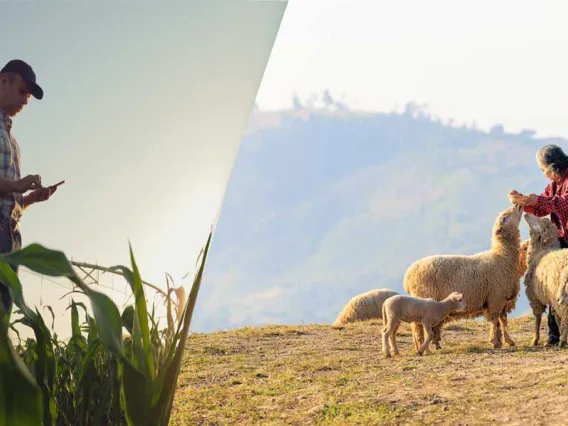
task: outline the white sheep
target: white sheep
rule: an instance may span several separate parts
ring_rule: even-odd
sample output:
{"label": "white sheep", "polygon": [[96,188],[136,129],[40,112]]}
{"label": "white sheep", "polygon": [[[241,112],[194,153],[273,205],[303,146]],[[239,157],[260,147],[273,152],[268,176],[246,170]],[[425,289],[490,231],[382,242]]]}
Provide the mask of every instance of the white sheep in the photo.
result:
{"label": "white sheep", "polygon": [[346,324],[358,321],[362,321],[372,319],[382,319],[382,307],[385,300],[400,293],[390,289],[374,289],[358,295],[350,299],[341,311],[336,319],[332,324],[332,327],[336,328],[340,328]]}
{"label": "white sheep", "polygon": [[[528,238],[521,243],[521,247],[519,267],[518,274],[518,280],[514,289],[511,298],[508,299],[504,309],[500,316],[500,322],[499,326],[500,328],[499,335],[503,335],[508,336],[508,320],[507,315],[513,312],[516,306],[516,303],[520,294],[520,286],[521,280],[527,269],[527,253],[530,241]],[[505,324],[504,330],[501,329],[501,324]]]}
{"label": "white sheep", "polygon": [[430,298],[426,299],[403,295],[394,296],[387,299],[383,305],[383,315],[384,325],[382,337],[382,348],[384,356],[387,358],[391,357],[389,339],[395,356],[399,354],[398,348],[396,342],[396,334],[401,322],[416,323],[420,323],[424,328],[426,332],[426,339],[417,350],[418,355],[422,355],[425,350],[429,350],[429,345],[433,337],[433,327],[441,322],[452,312],[464,312],[466,309],[466,303],[461,294],[454,291],[442,301],[438,301]]}
{"label": "white sheep", "polygon": [[568,249],[562,249],[559,242],[556,227],[550,219],[546,217],[539,218],[530,214],[525,214],[525,220],[529,226],[530,242],[528,254],[528,266],[524,281],[526,294],[535,317],[535,327],[532,345],[537,346],[539,341],[541,318],[547,305],[550,305],[555,313],[555,316],[560,328],[560,347],[566,346],[568,331]]}
{"label": "white sheep", "polygon": [[[512,206],[498,214],[493,226],[490,250],[470,255],[436,255],[423,258],[413,263],[407,270],[404,277],[404,290],[412,296],[442,300],[453,292],[462,293],[468,307],[465,313],[452,313],[441,323],[434,328],[434,341],[436,348],[440,349],[441,331],[443,324],[460,318],[473,318],[484,315],[486,320],[491,323],[490,341],[495,348],[501,347],[501,331],[508,345],[514,346],[514,342],[509,335],[507,323],[507,312],[514,308],[520,289],[519,276],[521,260],[520,235],[519,227],[523,209],[519,206]],[[419,324],[412,324],[416,349],[424,342],[423,328]]]}

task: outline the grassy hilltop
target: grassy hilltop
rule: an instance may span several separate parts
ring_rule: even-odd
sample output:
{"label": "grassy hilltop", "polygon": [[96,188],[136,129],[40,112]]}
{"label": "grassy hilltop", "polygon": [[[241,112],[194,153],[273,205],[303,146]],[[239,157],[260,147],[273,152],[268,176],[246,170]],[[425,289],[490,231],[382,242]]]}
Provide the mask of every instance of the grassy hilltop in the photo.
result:
{"label": "grassy hilltop", "polygon": [[[460,425],[493,424],[566,424],[565,406],[568,401],[568,350],[529,346],[532,335],[533,317],[526,316],[510,320],[511,335],[517,344],[516,348],[492,349],[488,342],[489,325],[482,321],[459,321],[447,327],[442,342],[443,349],[422,357],[416,357],[409,328],[405,323],[399,330],[398,339],[401,356],[390,360],[381,358],[380,333],[382,326],[380,320],[351,325],[339,331],[326,325],[270,326],[190,336],[174,402],[171,425],[280,424],[310,425],[315,424],[437,424]],[[543,318],[541,340],[546,341],[546,322]]]}

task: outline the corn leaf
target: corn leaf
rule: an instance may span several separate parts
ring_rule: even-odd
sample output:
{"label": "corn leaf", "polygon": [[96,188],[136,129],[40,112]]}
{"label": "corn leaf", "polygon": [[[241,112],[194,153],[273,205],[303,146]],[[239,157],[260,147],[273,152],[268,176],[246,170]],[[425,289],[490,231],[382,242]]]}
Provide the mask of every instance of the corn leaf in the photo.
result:
{"label": "corn leaf", "polygon": [[154,388],[160,395],[157,403],[153,408],[151,415],[151,420],[149,424],[163,426],[168,426],[176,387],[188,334],[194,309],[201,283],[206,260],[212,237],[212,232],[210,234],[205,247],[201,265],[193,283],[189,297],[187,301],[183,319],[183,327],[177,348],[173,344],[170,350],[170,355],[164,365],[163,374],[159,381],[159,385]]}
{"label": "corn leaf", "polygon": [[[130,246],[130,255],[132,267],[132,271],[124,266],[116,266],[111,269],[120,271],[130,285],[135,297],[135,311],[138,321],[138,325],[142,342],[143,356],[138,357],[139,364],[138,368],[145,373],[150,380],[155,378],[155,369],[152,354],[150,337],[148,319],[148,313],[145,295],[140,274],[132,250]],[[135,343],[137,338],[133,335]],[[133,323],[136,325],[136,321]]]}
{"label": "corn leaf", "polygon": [[112,300],[106,295],[90,288],[75,274],[69,278],[82,289],[85,294],[89,297],[92,305],[95,320],[100,340],[102,344],[115,353],[122,355],[124,354],[121,339],[121,318],[118,309]]}
{"label": "corn leaf", "polygon": [[53,395],[53,388],[56,374],[56,365],[50,331],[45,324],[42,316],[37,311],[33,312],[26,304],[23,297],[22,287],[17,275],[5,261],[0,261],[0,281],[9,286],[16,306],[20,309],[24,316],[21,322],[33,329],[36,339],[36,349],[37,361],[35,364],[35,379],[40,387],[43,394],[43,404],[44,426],[54,425],[57,417],[56,405]]}
{"label": "corn leaf", "polygon": [[122,400],[125,407],[125,413],[128,423],[133,426],[146,425],[154,425],[148,421],[150,388],[146,377],[142,374],[128,362],[123,362]]}
{"label": "corn leaf", "polygon": [[11,264],[18,265],[22,265],[40,274],[51,276],[71,276],[75,274],[71,264],[63,252],[46,248],[39,244],[35,243],[27,246],[19,250],[9,253],[0,254],[0,260],[4,260]]}

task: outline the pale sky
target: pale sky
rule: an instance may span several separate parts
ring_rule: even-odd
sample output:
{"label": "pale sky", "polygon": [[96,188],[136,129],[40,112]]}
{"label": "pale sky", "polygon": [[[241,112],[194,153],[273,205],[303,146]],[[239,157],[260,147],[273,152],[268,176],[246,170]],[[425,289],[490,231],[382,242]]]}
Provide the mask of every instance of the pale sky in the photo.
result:
{"label": "pale sky", "polygon": [[[49,202],[29,209],[23,221],[24,245],[34,241],[63,250],[77,260],[109,265],[128,262],[128,238],[132,243],[145,280],[161,283],[166,270],[178,279],[193,266],[223,196],[244,127],[284,3],[231,1],[140,2],[65,2],[61,1],[3,2],[0,35],[4,41],[0,62],[17,57],[31,62],[46,93],[42,102],[32,100],[13,126],[22,149],[24,173],[40,173],[45,184],[68,181]],[[470,1],[290,0],[256,100],[261,109],[289,108],[294,93],[304,100],[326,89],[353,108],[374,111],[400,110],[407,101],[429,104],[430,111],[444,119],[486,128],[501,122],[509,132],[531,127],[540,135],[568,136],[567,86],[568,3],[555,1]],[[40,283],[21,273],[31,305],[38,303]],[[62,294],[50,286],[42,301],[52,303]],[[221,4],[233,8],[225,14],[219,13]]]}
{"label": "pale sky", "polygon": [[[132,244],[143,278],[165,288],[165,272],[170,273],[179,285],[185,272],[193,272],[199,250],[204,245],[221,203],[237,152],[286,3],[282,2],[229,1],[132,2],[65,2],[61,1],[3,2],[0,38],[4,40],[0,61],[4,63],[15,57],[31,63],[46,94],[41,102],[31,99],[27,107],[14,121],[13,132],[20,144],[23,158],[23,174],[40,174],[45,185],[67,180],[50,201],[27,210],[21,223],[24,246],[34,241],[63,251],[75,260],[110,266],[120,263],[129,265],[128,240]],[[52,304],[56,313],[63,313],[66,300],[58,301],[65,289],[43,281],[42,304]],[[41,284],[23,270],[24,291],[30,305],[39,304]],[[123,293],[113,292],[114,300],[120,300]]]}
{"label": "pale sky", "polygon": [[350,106],[365,110],[380,111],[400,110],[409,100],[429,105],[430,111],[445,119],[453,118],[459,123],[476,123],[481,128],[504,122],[506,130],[516,131],[526,127],[537,130],[539,135],[560,135],[568,138],[568,56],[565,51],[568,41],[568,3],[558,1],[482,0],[478,1],[418,0],[387,1],[381,0],[292,0],[289,4],[257,100],[260,109],[273,109],[291,106],[290,100],[294,93],[307,100],[311,94],[330,88],[332,95],[344,98]]}

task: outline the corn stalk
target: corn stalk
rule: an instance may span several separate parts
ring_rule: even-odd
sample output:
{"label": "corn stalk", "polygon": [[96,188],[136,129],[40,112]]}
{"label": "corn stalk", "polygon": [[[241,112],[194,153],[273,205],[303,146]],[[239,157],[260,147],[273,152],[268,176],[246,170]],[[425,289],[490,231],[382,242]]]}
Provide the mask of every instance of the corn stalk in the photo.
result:
{"label": "corn stalk", "polygon": [[[168,329],[160,331],[154,318],[154,310],[148,311],[143,283],[133,253],[130,247],[130,267],[120,265],[106,269],[124,276],[134,294],[134,303],[121,313],[109,297],[86,284],[78,275],[64,253],[34,244],[12,253],[0,255],[0,281],[7,284],[22,318],[16,321],[33,328],[36,339],[30,339],[16,351],[8,337],[8,315],[0,311],[0,426],[16,424],[20,425],[116,424],[164,426],[168,424],[184,350],[212,236],[211,231],[202,255],[201,261],[177,328],[168,323]],[[72,336],[65,346],[49,330],[38,311],[30,309],[25,302],[20,281],[9,265],[21,265],[43,275],[68,278],[90,300],[93,316],[88,315],[85,305],[71,302]],[[86,311],[83,329],[79,321],[79,307]]]}

